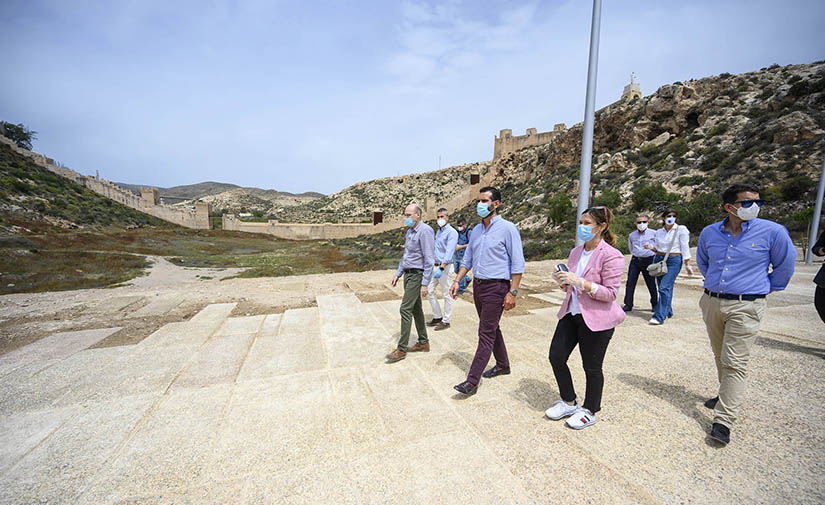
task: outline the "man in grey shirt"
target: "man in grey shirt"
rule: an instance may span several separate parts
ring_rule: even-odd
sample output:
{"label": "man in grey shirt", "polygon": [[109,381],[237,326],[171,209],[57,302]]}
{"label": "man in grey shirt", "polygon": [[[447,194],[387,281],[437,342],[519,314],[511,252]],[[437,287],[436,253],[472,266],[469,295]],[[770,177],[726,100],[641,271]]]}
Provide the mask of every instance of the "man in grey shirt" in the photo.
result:
{"label": "man in grey shirt", "polygon": [[[400,309],[401,319],[401,332],[397,348],[386,356],[389,364],[399,361],[406,357],[407,352],[430,352],[422,303],[422,297],[426,297],[434,265],[434,232],[430,226],[421,221],[422,211],[418,205],[411,204],[406,207],[404,215],[407,227],[404,252],[396,273],[390,284],[395,287],[400,277],[404,275],[404,293]],[[419,341],[411,348],[407,349],[410,333],[412,320],[414,319]]]}

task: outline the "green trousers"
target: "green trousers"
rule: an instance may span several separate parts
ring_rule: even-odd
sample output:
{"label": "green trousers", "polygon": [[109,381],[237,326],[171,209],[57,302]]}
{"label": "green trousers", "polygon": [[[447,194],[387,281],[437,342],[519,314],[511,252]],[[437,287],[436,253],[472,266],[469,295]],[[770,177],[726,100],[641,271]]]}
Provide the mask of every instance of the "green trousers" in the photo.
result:
{"label": "green trousers", "polygon": [[401,321],[401,332],[397,349],[406,352],[409,341],[412,320],[414,319],[416,328],[418,335],[418,341],[423,344],[428,342],[425,320],[422,303],[421,294],[422,272],[411,271],[404,274],[404,294],[402,300],[400,309]]}

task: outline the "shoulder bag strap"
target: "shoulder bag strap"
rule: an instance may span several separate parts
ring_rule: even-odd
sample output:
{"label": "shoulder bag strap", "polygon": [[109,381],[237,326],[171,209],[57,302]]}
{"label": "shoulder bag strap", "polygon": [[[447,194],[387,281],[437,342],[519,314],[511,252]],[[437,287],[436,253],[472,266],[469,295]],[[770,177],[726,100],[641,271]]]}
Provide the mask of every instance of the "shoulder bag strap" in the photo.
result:
{"label": "shoulder bag strap", "polygon": [[677,238],[678,232],[678,224],[674,224],[673,231],[674,231],[674,235],[669,245],[667,252],[664,257],[663,261],[667,261],[668,258],[674,244]]}

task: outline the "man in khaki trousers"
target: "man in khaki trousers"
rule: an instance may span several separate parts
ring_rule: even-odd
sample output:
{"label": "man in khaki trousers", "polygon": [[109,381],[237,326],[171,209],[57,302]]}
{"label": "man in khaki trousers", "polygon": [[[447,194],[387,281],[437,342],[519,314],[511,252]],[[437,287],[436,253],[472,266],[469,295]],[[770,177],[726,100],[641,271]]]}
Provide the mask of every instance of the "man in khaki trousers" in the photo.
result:
{"label": "man in khaki trousers", "polygon": [[705,406],[713,409],[713,423],[709,437],[726,446],[730,440],[730,429],[740,412],[746,386],[748,361],[766,310],[766,294],[785,289],[794,271],[796,250],[785,228],[775,222],[756,218],[764,202],[759,198],[759,189],[752,185],[733,185],[722,194],[723,208],[728,216],[723,220],[705,227],[701,233],[697,249],[697,264],[704,277],[704,293],[699,302],[714,355],[720,387],[717,396],[706,401]]}

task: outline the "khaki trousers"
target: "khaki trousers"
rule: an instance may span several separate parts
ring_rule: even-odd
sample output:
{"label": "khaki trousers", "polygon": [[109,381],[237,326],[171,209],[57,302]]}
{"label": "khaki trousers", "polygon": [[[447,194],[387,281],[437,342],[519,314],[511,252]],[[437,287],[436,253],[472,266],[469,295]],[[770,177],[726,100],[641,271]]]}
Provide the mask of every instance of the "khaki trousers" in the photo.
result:
{"label": "khaki trousers", "polygon": [[718,423],[730,428],[738,417],[744,396],[747,379],[747,367],[751,352],[759,331],[766,308],[766,298],[750,301],[726,300],[703,294],[699,303],[715,359],[719,383],[719,399],[714,410],[714,423]]}

